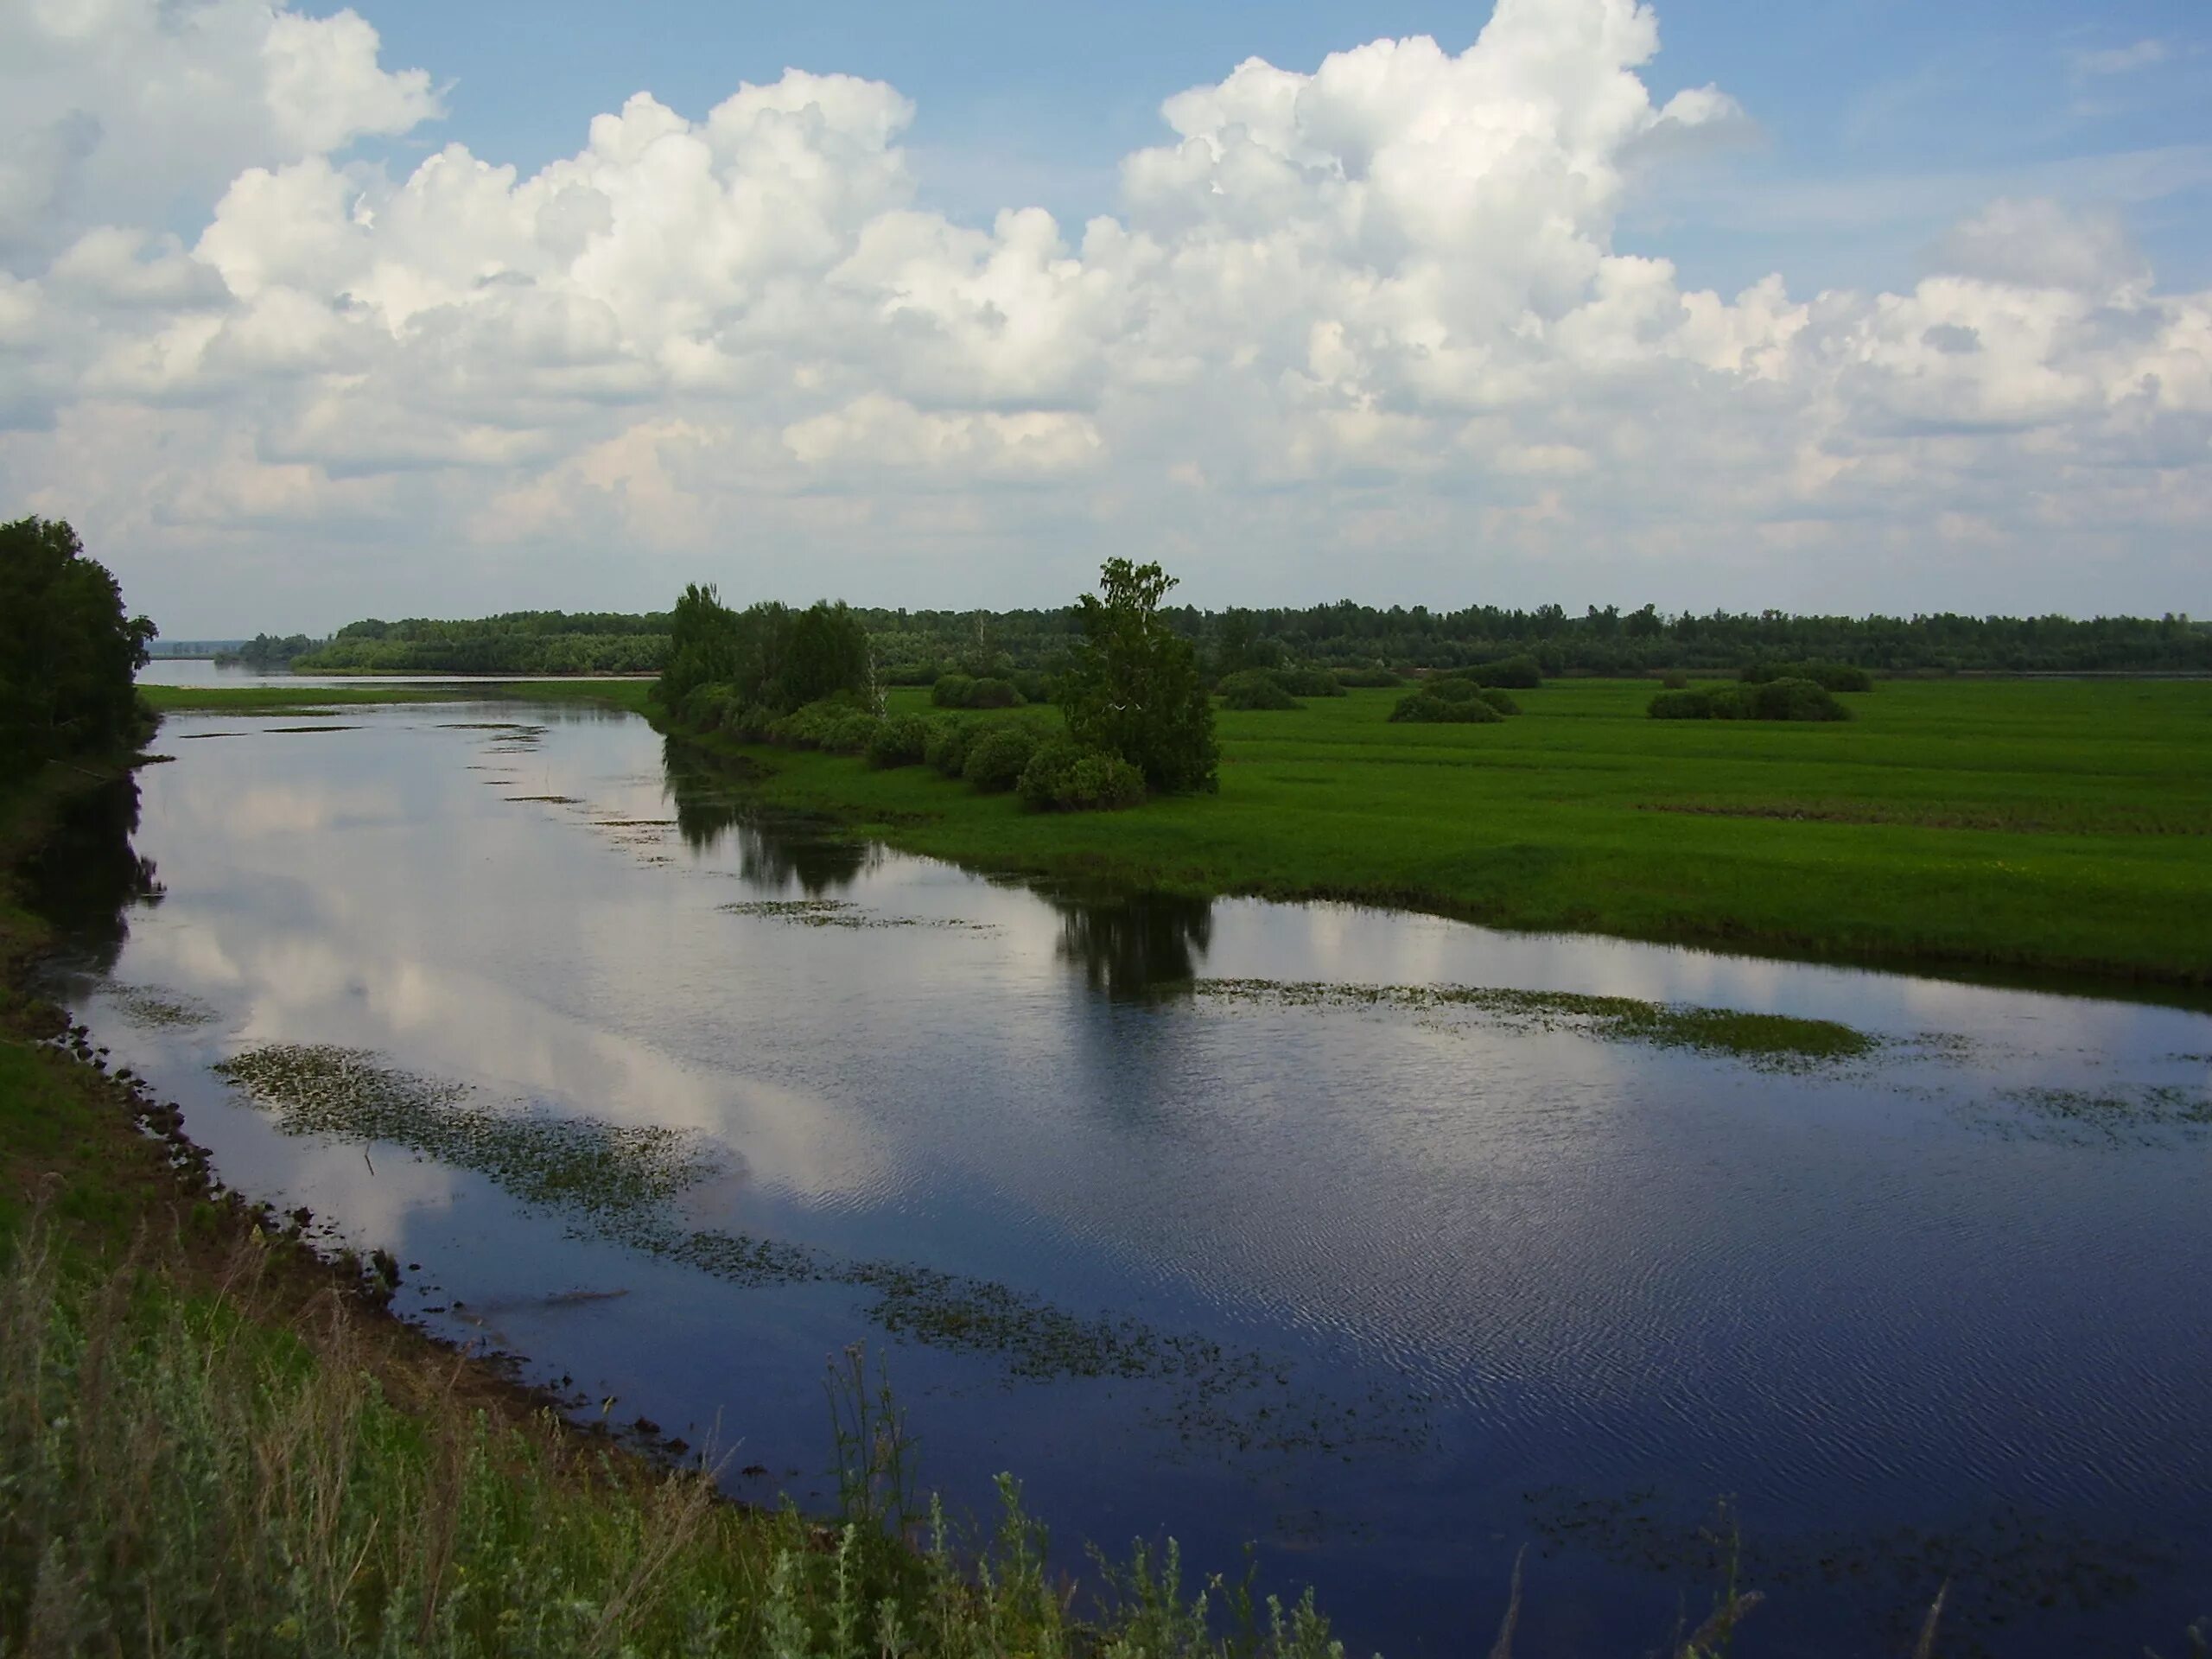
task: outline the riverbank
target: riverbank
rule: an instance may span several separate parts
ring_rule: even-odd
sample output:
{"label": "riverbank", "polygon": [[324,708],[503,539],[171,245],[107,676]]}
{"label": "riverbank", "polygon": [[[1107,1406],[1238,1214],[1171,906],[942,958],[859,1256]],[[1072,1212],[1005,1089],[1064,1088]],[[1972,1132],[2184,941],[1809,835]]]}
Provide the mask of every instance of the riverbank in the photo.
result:
{"label": "riverbank", "polygon": [[[2206,760],[2212,685],[1894,683],[1849,701],[1858,718],[1845,726],[1659,722],[1644,718],[1648,682],[1571,682],[1515,694],[1523,713],[1494,726],[1405,726],[1388,722],[1395,693],[1361,690],[1281,713],[1223,713],[1219,796],[1154,801],[1131,813],[1039,816],[912,768],[876,772],[849,758],[745,748],[766,804],[830,813],[897,846],[980,868],[1188,893],[1342,899],[1414,908],[1519,931],[1577,931],[1886,968],[2077,976],[2108,991],[2212,986],[2212,949],[2196,918],[2208,898],[2204,850],[2212,830],[2212,764]],[[920,694],[899,692],[893,712],[921,710]]]}
{"label": "riverbank", "polygon": [[[94,792],[130,787],[129,757],[54,767],[0,796],[0,1651],[522,1654],[1065,1651],[1071,1644],[1128,1638],[1147,1653],[1211,1653],[1214,1641],[1172,1580],[1172,1557],[1100,1576],[1081,1607],[1073,1606],[1011,1494],[983,1580],[912,1506],[909,1453],[856,1359],[847,1371],[837,1458],[843,1525],[723,1503],[705,1459],[670,1466],[569,1421],[493,1363],[458,1354],[383,1312],[383,1296],[403,1265],[318,1248],[313,1217],[276,1214],[214,1184],[176,1114],[37,994],[34,969],[54,931],[30,904],[25,866]],[[1328,1649],[1325,1625],[1308,1610],[1262,1611],[1255,1652],[1319,1656]]]}
{"label": "riverbank", "polygon": [[[1039,815],[912,767],[874,772],[854,758],[685,739],[746,760],[764,805],[830,815],[892,845],[983,869],[1185,894],[1339,899],[1419,909],[1508,929],[1579,931],[1858,965],[2080,979],[2087,989],[2197,994],[2212,986],[2212,952],[2196,918],[2207,899],[2204,849],[2212,833],[2212,683],[1892,682],[1848,700],[1857,717],[1847,725],[1651,721],[1649,681],[1569,681],[1515,694],[1523,713],[1493,726],[1407,726],[1387,721],[1397,693],[1364,690],[1279,713],[1223,713],[1220,794],[1158,800],[1119,814]],[[484,686],[146,690],[156,708],[257,713],[486,694]],[[522,696],[623,707],[666,727],[643,681],[533,684]],[[925,690],[892,692],[892,713],[930,712]]]}

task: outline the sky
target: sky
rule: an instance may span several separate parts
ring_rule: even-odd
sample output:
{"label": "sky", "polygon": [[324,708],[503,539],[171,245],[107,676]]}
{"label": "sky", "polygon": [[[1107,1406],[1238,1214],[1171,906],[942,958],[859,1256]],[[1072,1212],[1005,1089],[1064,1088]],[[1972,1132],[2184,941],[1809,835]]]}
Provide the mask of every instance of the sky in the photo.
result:
{"label": "sky", "polygon": [[1195,603],[1644,604],[1660,608],[2212,613],[2212,17],[2204,2],[1755,7],[1735,0],[1504,0],[1496,10],[1414,3],[744,4],[388,0],[332,12],[226,0],[0,0],[0,514],[67,518],[170,638],[324,631],[359,616],[662,607],[693,579],[735,598],[990,607],[1065,603],[1115,553],[1161,560]]}

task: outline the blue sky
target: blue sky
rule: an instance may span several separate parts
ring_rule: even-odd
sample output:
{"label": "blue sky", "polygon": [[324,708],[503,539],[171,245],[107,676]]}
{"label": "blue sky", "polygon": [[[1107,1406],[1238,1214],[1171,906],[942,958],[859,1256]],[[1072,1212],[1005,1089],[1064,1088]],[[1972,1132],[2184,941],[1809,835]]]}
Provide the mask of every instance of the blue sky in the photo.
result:
{"label": "blue sky", "polygon": [[[1759,129],[1755,140],[1688,171],[1623,219],[1619,246],[1671,257],[1689,284],[1732,290],[1777,270],[1796,285],[1895,287],[1917,276],[1923,249],[1946,226],[1994,194],[2040,195],[2120,207],[2167,287],[2202,287],[2212,276],[2212,8],[2183,0],[2092,6],[2037,1],[1802,6],[1673,0],[1659,8],[1662,51],[1645,73],[1656,98],[1713,82],[1742,102]],[[926,200],[955,216],[985,219],[1001,205],[1041,205],[1071,225],[1114,208],[1119,158],[1162,137],[1160,102],[1255,54],[1287,69],[1312,70],[1327,54],[1381,37],[1427,34],[1453,52],[1474,40],[1488,6],[1230,0],[1198,6],[1141,0],[923,7],[829,1],[799,7],[648,0],[616,9],[575,0],[368,0],[356,6],[382,33],[387,65],[423,65],[449,86],[450,118],[414,136],[416,147],[457,136],[480,155],[531,169],[579,147],[583,120],[643,89],[695,118],[743,81],[770,82],[787,67],[888,79],[918,106],[910,139]]]}

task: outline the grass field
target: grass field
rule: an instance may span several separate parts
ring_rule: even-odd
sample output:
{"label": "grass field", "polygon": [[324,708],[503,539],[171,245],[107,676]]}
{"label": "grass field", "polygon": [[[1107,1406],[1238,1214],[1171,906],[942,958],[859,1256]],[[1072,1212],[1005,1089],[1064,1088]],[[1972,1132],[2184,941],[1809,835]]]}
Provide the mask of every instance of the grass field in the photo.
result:
{"label": "grass field", "polygon": [[[1858,718],[1843,725],[1649,721],[1649,682],[1566,681],[1516,695],[1524,714],[1496,726],[1398,726],[1386,721],[1397,693],[1368,690],[1280,713],[1223,714],[1221,792],[1101,816],[1041,817],[915,768],[873,772],[852,758],[755,749],[766,804],[833,813],[896,844],[982,868],[1114,881],[1181,892],[1340,898],[1431,909],[1509,928],[1582,931],[1846,962],[2058,974],[2142,987],[2212,987],[2212,682],[1899,681],[1847,699]],[[253,710],[283,690],[149,688],[158,707]],[[527,696],[592,699],[647,712],[642,681],[530,686]],[[413,697],[431,688],[367,687],[295,695],[264,709]],[[927,709],[925,692],[899,690],[893,712]]]}

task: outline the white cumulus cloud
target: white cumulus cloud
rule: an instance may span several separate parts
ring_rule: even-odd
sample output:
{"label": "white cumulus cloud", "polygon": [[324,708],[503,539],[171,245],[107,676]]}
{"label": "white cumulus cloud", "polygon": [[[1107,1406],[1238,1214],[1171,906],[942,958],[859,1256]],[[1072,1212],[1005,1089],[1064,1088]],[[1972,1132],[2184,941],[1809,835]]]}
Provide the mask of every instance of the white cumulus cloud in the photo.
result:
{"label": "white cumulus cloud", "polygon": [[980,226],[921,209],[903,139],[913,107],[887,84],[795,70],[689,118],[645,93],[584,120],[578,150],[528,177],[454,141],[397,173],[356,153],[363,137],[411,133],[442,111],[427,73],[385,69],[369,23],[223,0],[15,8],[0,36],[0,470],[12,507],[69,515],[143,603],[188,631],[327,624],[362,611],[656,602],[694,575],[746,594],[1033,603],[1072,591],[1104,552],[1160,553],[1202,598],[1565,596],[1706,604],[1955,605],[2188,607],[2212,490],[2212,296],[2162,293],[2116,216],[2037,200],[1996,201],[1939,243],[1907,292],[1801,292],[1778,272],[1732,296],[1686,288],[1668,259],[1616,246],[1615,224],[1648,168],[1751,123],[1727,92],[1707,86],[1655,103],[1642,73],[1659,47],[1655,15],[1630,0],[1504,0],[1472,43],[1377,40],[1298,72],[1253,60],[1166,102],[1163,140],[1124,159],[1117,211],[1077,226],[1015,203]]}

